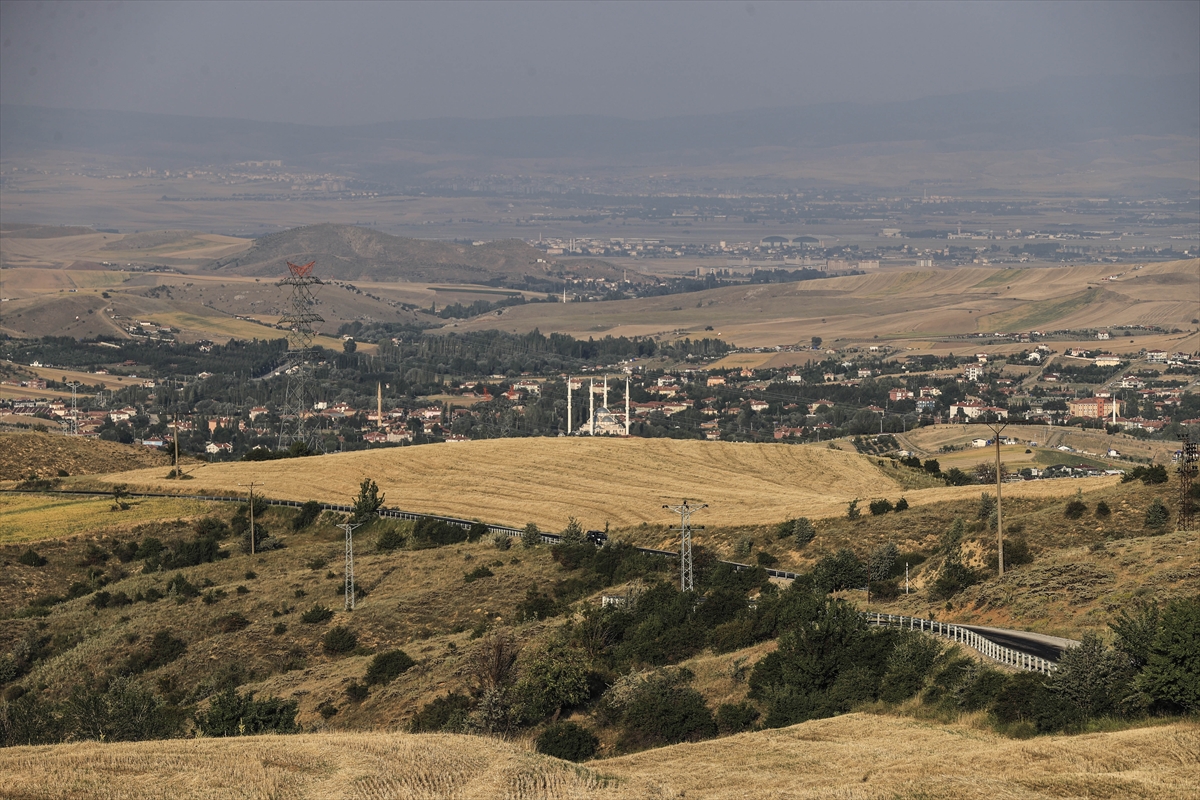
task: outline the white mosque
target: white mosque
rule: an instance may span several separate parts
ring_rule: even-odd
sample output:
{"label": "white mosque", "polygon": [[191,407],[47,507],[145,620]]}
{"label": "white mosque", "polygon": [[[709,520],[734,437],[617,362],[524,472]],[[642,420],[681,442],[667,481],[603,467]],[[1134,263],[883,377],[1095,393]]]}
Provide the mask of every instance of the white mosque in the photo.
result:
{"label": "white mosque", "polygon": [[568,392],[567,435],[582,435],[629,436],[630,418],[629,379],[626,379],[625,404],[624,416],[611,412],[608,406],[608,375],[604,379],[602,393],[602,404],[598,409],[595,405],[596,386],[594,378],[589,378],[589,420],[577,430],[571,430],[573,403],[572,389],[574,380],[568,376],[567,383]]}

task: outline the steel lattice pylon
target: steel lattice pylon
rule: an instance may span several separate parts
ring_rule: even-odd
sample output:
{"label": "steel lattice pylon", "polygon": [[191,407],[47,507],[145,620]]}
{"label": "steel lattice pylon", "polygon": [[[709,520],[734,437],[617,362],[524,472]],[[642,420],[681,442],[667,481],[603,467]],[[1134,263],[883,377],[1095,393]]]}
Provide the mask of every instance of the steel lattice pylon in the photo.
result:
{"label": "steel lattice pylon", "polygon": [[362,524],[350,523],[344,523],[337,526],[345,531],[345,610],[353,610],[355,606],[356,593],[354,576],[352,532]]}
{"label": "steel lattice pylon", "polygon": [[[312,415],[313,402],[317,399],[315,393],[316,384],[312,374],[312,367],[307,361],[301,360],[288,370],[288,381],[285,391],[285,398],[280,410],[280,430],[277,448],[286,451],[294,442],[303,442],[311,452],[320,449],[318,440],[319,436],[316,427],[306,422]],[[312,353],[297,353],[302,358]]]}
{"label": "steel lattice pylon", "polygon": [[1182,531],[1192,531],[1194,527],[1194,519],[1196,502],[1192,495],[1193,481],[1200,466],[1200,444],[1191,441],[1189,436],[1184,436],[1178,464],[1179,482],[1179,521],[1178,528]]}
{"label": "steel lattice pylon", "polygon": [[689,505],[686,497],[681,506],[664,505],[663,508],[671,510],[680,515],[681,549],[680,553],[681,563],[680,569],[681,591],[693,591],[694,585],[693,566],[690,517],[696,511],[707,508],[707,503],[696,506]]}
{"label": "steel lattice pylon", "polygon": [[288,327],[289,346],[293,349],[305,351],[309,348],[316,333],[313,324],[325,321],[315,310],[316,302],[313,286],[322,285],[322,281],[312,273],[315,261],[302,265],[286,262],[289,270],[289,276],[280,281],[277,286],[291,286],[291,295],[288,307],[279,320],[279,324]]}

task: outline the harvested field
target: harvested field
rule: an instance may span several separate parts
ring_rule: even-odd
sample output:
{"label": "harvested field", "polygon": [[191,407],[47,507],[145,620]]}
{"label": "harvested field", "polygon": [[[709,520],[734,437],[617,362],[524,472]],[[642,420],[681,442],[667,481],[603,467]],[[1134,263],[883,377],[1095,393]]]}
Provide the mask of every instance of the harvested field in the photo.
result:
{"label": "harvested field", "polygon": [[[820,447],[646,439],[560,439],[489,440],[442,445],[385,449],[270,462],[234,463],[196,466],[185,488],[188,493],[207,491],[237,492],[237,484],[261,480],[266,495],[275,498],[350,503],[364,478],[373,478],[387,495],[386,504],[416,512],[484,519],[488,522],[521,525],[531,520],[553,532],[562,528],[569,516],[577,516],[586,527],[622,526],[669,521],[671,515],[661,507],[686,497],[710,504],[696,524],[727,525],[771,523],[800,514],[817,518],[841,516],[850,500],[904,494],[912,505],[978,497],[979,486],[906,491],[871,458]],[[1005,496],[1059,496],[1112,484],[1117,478],[1016,483]],[[105,476],[103,481],[153,489],[174,489],[159,470],[141,470]]]}
{"label": "harvested field", "polygon": [[1,494],[0,499],[0,545],[69,536],[85,530],[93,534],[114,533],[148,521],[182,518],[205,513],[214,505],[205,501],[158,498],[127,499],[128,509],[116,512],[111,511],[112,498],[78,497],[48,494]]}
{"label": "harvested field", "polygon": [[1200,730],[1192,723],[1070,737],[1045,737],[1029,741],[1010,740],[963,725],[943,725],[891,717],[853,714],[790,727],[671,747],[578,766],[530,752],[527,745],[487,738],[444,734],[318,734],[117,744],[81,743],[0,750],[0,777],[11,797],[80,800],[153,797],[246,798],[561,798],[899,798],[1200,798]]}
{"label": "harvested field", "polygon": [[14,480],[26,478],[32,471],[42,477],[55,477],[61,469],[72,475],[82,475],[122,471],[143,467],[169,465],[169,456],[145,447],[45,433],[0,433],[0,480]]}

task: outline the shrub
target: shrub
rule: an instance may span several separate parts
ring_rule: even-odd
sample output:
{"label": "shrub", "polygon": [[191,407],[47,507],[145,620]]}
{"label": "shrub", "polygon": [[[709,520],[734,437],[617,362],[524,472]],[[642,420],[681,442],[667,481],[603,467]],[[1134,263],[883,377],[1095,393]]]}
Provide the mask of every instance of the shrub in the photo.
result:
{"label": "shrub", "polygon": [[893,703],[898,703],[908,699],[921,690],[928,675],[942,649],[941,643],[931,637],[907,632],[900,637],[889,658],[880,690],[880,699]]}
{"label": "shrub", "polygon": [[168,582],[166,586],[166,594],[169,596],[175,596],[178,600],[182,600],[199,596],[199,589],[188,581],[183,573],[176,573]]}
{"label": "shrub", "polygon": [[315,522],[322,512],[322,507],[320,503],[313,500],[305,502],[300,508],[299,511],[292,521],[291,526],[295,533],[308,527]]}
{"label": "shrub", "polygon": [[295,720],[298,709],[297,701],[270,697],[260,700],[254,699],[254,692],[239,696],[235,688],[229,687],[212,698],[207,713],[197,714],[195,718],[197,726],[206,736],[222,736],[255,735],[269,733],[286,734],[300,732]]}
{"label": "shrub", "polygon": [[352,516],[350,522],[358,524],[369,524],[378,519],[378,512],[385,500],[385,495],[381,495],[376,482],[366,477],[361,483],[359,493],[354,502]]}
{"label": "shrub", "polygon": [[1154,701],[1194,713],[1200,710],[1200,595],[1190,598],[1172,601],[1162,612],[1159,628],[1147,655],[1146,665],[1138,681],[1138,686]]}
{"label": "shrub", "polygon": [[165,630],[157,631],[148,646],[131,654],[122,665],[121,671],[127,674],[134,675],[154,670],[173,662],[182,656],[187,651],[187,644],[181,639],[175,637]]}
{"label": "shrub", "polygon": [[1168,476],[1165,466],[1160,464],[1152,464],[1145,466],[1139,466],[1128,472],[1122,478],[1122,482],[1126,483],[1139,479],[1146,485],[1163,484],[1167,482]]}
{"label": "shrub", "polygon": [[951,558],[945,562],[930,592],[930,597],[935,600],[949,599],[963,590],[978,582],[978,575],[964,564],[957,558]]}
{"label": "shrub", "polygon": [[879,499],[877,500],[873,500],[869,505],[869,509],[872,516],[878,516],[887,514],[893,510],[893,505],[888,499]]}
{"label": "shrub", "polygon": [[753,705],[747,702],[733,704],[727,703],[719,706],[716,715],[716,723],[719,732],[723,734],[734,734],[750,730],[761,714]]}
{"label": "shrub", "polygon": [[322,646],[324,651],[329,654],[343,654],[354,650],[358,643],[356,635],[348,628],[344,626],[337,626],[327,631],[322,640]]}
{"label": "shrub", "polygon": [[551,596],[539,591],[536,586],[528,588],[525,600],[517,606],[517,618],[523,620],[527,619],[538,620],[548,619],[561,613],[564,609]]}
{"label": "shrub", "polygon": [[825,593],[864,586],[867,578],[865,565],[851,550],[843,548],[835,554],[826,556],[817,562],[813,570],[813,581],[816,588]]}
{"label": "shrub", "polygon": [[229,614],[218,617],[214,620],[215,627],[220,631],[226,633],[233,633],[244,629],[250,625],[250,620],[237,611]]}
{"label": "shrub", "polygon": [[779,559],[773,555],[765,551],[759,551],[756,555],[757,562],[760,566],[767,567],[773,566],[779,563]]}
{"label": "shrub", "polygon": [[953,467],[941,475],[948,486],[963,486],[968,485],[973,482],[972,477],[957,467]]}
{"label": "shrub", "polygon": [[1095,515],[1099,518],[1108,518],[1111,514],[1111,509],[1105,501],[1102,500],[1097,503],[1095,510]]}
{"label": "shrub", "polygon": [[315,605],[301,614],[301,621],[308,624],[317,624],[325,622],[329,620],[333,617],[333,612],[329,609],[320,605]]}
{"label": "shrub", "polygon": [[860,518],[861,512],[858,508],[858,499],[854,499],[848,503],[847,510],[847,518],[850,520],[856,520]]}
{"label": "shrub", "polygon": [[444,697],[437,698],[423,706],[412,719],[409,728],[410,732],[462,732],[468,724],[471,701],[466,695],[452,693]]}
{"label": "shrub", "polygon": [[1160,531],[1166,527],[1170,517],[1169,511],[1160,498],[1155,498],[1147,509],[1144,520],[1145,527],[1152,530]]}
{"label": "shrub", "polygon": [[273,627],[272,632],[275,635],[281,635],[287,632],[288,629],[286,623],[280,622]]}
{"label": "shrub", "polygon": [[403,547],[405,543],[405,537],[395,527],[389,526],[381,532],[376,541],[376,550],[379,552],[389,552]]}
{"label": "shrub", "polygon": [[376,654],[368,666],[364,679],[366,685],[386,685],[416,664],[404,651],[397,649]]}
{"label": "shrub", "polygon": [[1060,659],[1058,667],[1049,680],[1048,689],[1063,698],[1080,718],[1089,719],[1106,713],[1113,709],[1123,692],[1123,671],[1120,657],[1094,633],[1090,632],[1084,634],[1080,645],[1066,650]]}
{"label": "shrub", "polygon": [[643,691],[627,706],[622,721],[622,732],[619,742],[621,749],[628,751],[689,741],[695,742],[717,735],[717,725],[712,713],[705,704],[703,696],[691,688],[675,686],[662,691]]}
{"label": "shrub", "polygon": [[20,555],[17,560],[21,564],[32,567],[40,567],[46,564],[47,560],[31,548],[29,548]]}
{"label": "shrub", "polygon": [[905,497],[901,497],[896,503],[894,509],[895,512],[898,513],[905,511],[909,508],[909,504]]}
{"label": "shrub", "polygon": [[494,573],[485,565],[481,565],[464,575],[464,581],[470,583],[482,578],[493,577]]}
{"label": "shrub", "polygon": [[339,713],[339,709],[327,700],[320,703],[317,709],[323,719],[327,720]]}
{"label": "shrub", "polygon": [[792,534],[797,547],[803,547],[812,541],[815,536],[815,529],[810,520],[806,517],[802,517],[796,519],[793,523]]}
{"label": "shrub", "polygon": [[511,545],[510,538],[508,534],[502,531],[496,533],[493,537],[493,543],[496,548],[502,551],[508,550]]}
{"label": "shrub", "polygon": [[128,676],[114,678],[103,691],[77,685],[62,707],[63,721],[75,738],[108,741],[134,741],[168,737],[177,731],[182,721],[181,717],[170,710],[162,700]]}
{"label": "shrub", "polygon": [[1064,511],[1064,516],[1068,519],[1076,520],[1081,518],[1087,512],[1087,505],[1081,500],[1076,498],[1069,501],[1066,505]]}
{"label": "shrub", "polygon": [[527,548],[531,548],[541,544],[541,532],[537,525],[533,522],[529,522],[522,531],[521,536],[522,545]]}
{"label": "shrub", "polygon": [[352,702],[361,702],[367,698],[369,694],[369,689],[367,685],[361,684],[356,681],[352,681],[347,686],[345,692],[348,699]]}
{"label": "shrub", "polygon": [[554,757],[575,762],[579,762],[592,758],[600,741],[588,729],[571,722],[555,722],[548,727],[536,738],[535,745],[538,752]]}
{"label": "shrub", "polygon": [[996,499],[989,493],[983,492],[980,497],[980,501],[977,510],[977,519],[981,521],[987,521],[992,515],[996,508]]}

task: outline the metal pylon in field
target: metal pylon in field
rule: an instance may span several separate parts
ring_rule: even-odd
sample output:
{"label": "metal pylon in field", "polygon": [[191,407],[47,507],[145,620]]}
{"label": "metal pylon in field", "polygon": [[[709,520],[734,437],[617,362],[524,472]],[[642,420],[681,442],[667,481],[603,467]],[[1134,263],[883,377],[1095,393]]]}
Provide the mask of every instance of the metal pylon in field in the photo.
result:
{"label": "metal pylon in field", "polygon": [[288,329],[289,348],[299,350],[305,350],[309,348],[316,333],[313,324],[325,321],[315,310],[316,302],[314,288],[324,283],[312,273],[315,260],[302,265],[286,262],[290,274],[280,281],[277,286],[291,286],[291,294],[287,306],[278,323]]}
{"label": "metal pylon in field", "polygon": [[1178,529],[1182,531],[1191,531],[1194,527],[1195,508],[1196,502],[1192,495],[1193,481],[1200,466],[1200,445],[1196,442],[1191,441],[1189,436],[1184,435],[1178,464],[1179,482],[1179,508]]}
{"label": "metal pylon in field", "polygon": [[[679,530],[681,534],[680,569],[680,586],[682,592],[693,591],[694,583],[691,532],[693,527],[690,522],[691,515],[696,511],[706,508],[708,504],[690,505],[685,497],[682,504],[678,506],[664,505],[663,509],[669,509],[680,515],[681,521]],[[704,526],[696,526],[702,529]]]}

